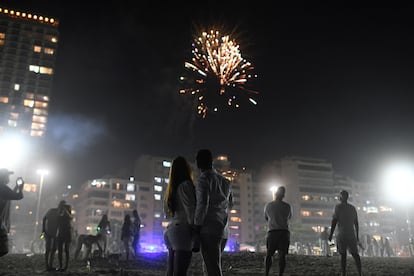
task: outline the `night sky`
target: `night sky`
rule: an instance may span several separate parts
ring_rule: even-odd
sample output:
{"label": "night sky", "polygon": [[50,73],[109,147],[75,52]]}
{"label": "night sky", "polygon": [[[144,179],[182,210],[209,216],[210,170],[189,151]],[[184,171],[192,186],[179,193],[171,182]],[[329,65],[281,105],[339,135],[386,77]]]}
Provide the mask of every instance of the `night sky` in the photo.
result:
{"label": "night sky", "polygon": [[[197,6],[177,3],[166,6],[160,3],[141,5],[139,1],[0,1],[0,5],[54,17],[60,20],[60,37],[47,136],[49,157],[61,179],[76,186],[85,180],[117,172],[120,168],[130,167],[141,153],[171,157],[182,154],[192,161],[198,148],[210,148],[214,154],[227,154],[235,167],[246,166],[257,170],[269,161],[292,155],[323,158],[333,162],[334,170],[359,180],[373,179],[380,164],[389,158],[414,155],[414,77],[414,43],[411,9],[348,9],[327,6],[308,8],[304,6],[289,8],[273,7],[271,1],[263,6],[240,4],[234,5],[211,1],[200,2]],[[223,111],[191,123],[195,112],[191,108],[191,98],[179,94],[179,76],[185,71],[183,63],[191,58],[191,44],[196,28],[218,27],[234,35],[240,45],[242,55],[253,64],[258,75],[254,88],[260,92],[257,107],[246,102],[238,111]]]}

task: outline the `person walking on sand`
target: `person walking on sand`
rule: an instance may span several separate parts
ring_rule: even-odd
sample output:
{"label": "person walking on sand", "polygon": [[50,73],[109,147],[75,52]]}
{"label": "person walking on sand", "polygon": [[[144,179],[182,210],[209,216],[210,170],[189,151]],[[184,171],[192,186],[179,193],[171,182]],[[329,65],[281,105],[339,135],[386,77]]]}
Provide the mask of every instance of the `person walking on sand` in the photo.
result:
{"label": "person walking on sand", "polygon": [[328,241],[329,236],[329,232],[328,231],[329,227],[324,227],[324,229],[320,234],[321,244],[323,255],[329,257],[330,255],[330,249]]}
{"label": "person walking on sand", "polygon": [[6,185],[10,182],[10,176],[13,172],[1,167],[0,172],[0,257],[5,256],[8,252],[9,245],[8,234],[10,230],[10,210],[11,200],[21,200],[23,197],[23,191],[24,182],[22,178],[20,177],[16,179],[16,185],[13,190]]}
{"label": "person walking on sand", "polygon": [[354,206],[348,203],[349,194],[346,190],[341,190],[339,196],[340,203],[335,206],[331,224],[331,229],[329,237],[329,241],[331,241],[336,227],[338,224],[338,229],[336,237],[337,248],[339,253],[341,256],[341,267],[342,275],[345,276],[346,274],[347,250],[350,252],[355,262],[356,267],[358,272],[358,275],[362,275],[360,254],[358,254],[359,232],[359,227],[358,218],[356,210]]}
{"label": "person walking on sand", "polygon": [[269,275],[269,272],[272,265],[272,258],[276,251],[279,253],[279,275],[283,275],[286,264],[286,255],[287,257],[290,241],[290,234],[288,225],[288,221],[292,216],[290,204],[282,200],[284,199],[286,190],[284,186],[282,186],[277,189],[274,200],[266,204],[264,210],[264,215],[268,225],[268,230],[266,240],[265,274],[267,276]]}
{"label": "person walking on sand", "polygon": [[42,232],[44,236],[45,242],[45,263],[47,272],[56,269],[53,267],[54,257],[57,247],[57,235],[58,229],[59,211],[57,207],[53,208],[50,208],[44,216],[42,222]]}
{"label": "person walking on sand", "polygon": [[129,214],[126,214],[124,218],[124,221],[121,230],[121,241],[123,242],[124,248],[126,255],[126,261],[129,261],[130,247],[130,242],[133,235],[132,230],[132,226],[131,219]]}
{"label": "person walking on sand", "polygon": [[197,166],[201,172],[196,182],[196,205],[194,221],[196,235],[199,235],[201,252],[207,272],[209,276],[223,276],[222,270],[221,259],[222,254],[221,247],[225,229],[228,221],[228,210],[230,202],[231,188],[229,181],[215,170],[212,165],[213,161],[211,150],[206,149],[202,149],[197,152],[196,160]]}
{"label": "person walking on sand", "polygon": [[195,189],[193,181],[191,169],[187,161],[183,157],[179,156],[173,160],[169,176],[169,181],[164,202],[164,208],[166,217],[171,219],[164,234],[164,240],[168,250],[167,269],[166,276],[187,275],[187,271],[192,259],[193,241],[193,227],[196,199]]}

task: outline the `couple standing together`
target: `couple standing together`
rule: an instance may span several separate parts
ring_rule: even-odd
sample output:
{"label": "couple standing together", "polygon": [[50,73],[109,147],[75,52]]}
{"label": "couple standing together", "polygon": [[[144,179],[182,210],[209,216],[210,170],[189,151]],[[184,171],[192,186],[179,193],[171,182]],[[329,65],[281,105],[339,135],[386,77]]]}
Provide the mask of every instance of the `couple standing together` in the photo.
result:
{"label": "couple standing together", "polygon": [[186,159],[180,156],[174,159],[171,166],[169,180],[164,201],[164,207],[165,213],[170,222],[164,234],[165,243],[168,249],[167,276],[185,276],[191,262],[192,252],[196,252],[201,249],[201,252],[207,272],[209,276],[222,276],[221,261],[221,254],[227,240],[227,230],[228,210],[232,204],[232,200],[230,182],[216,171],[212,166],[213,160],[211,151],[207,149],[202,149],[197,152],[196,161],[200,174],[194,183],[191,169]]}

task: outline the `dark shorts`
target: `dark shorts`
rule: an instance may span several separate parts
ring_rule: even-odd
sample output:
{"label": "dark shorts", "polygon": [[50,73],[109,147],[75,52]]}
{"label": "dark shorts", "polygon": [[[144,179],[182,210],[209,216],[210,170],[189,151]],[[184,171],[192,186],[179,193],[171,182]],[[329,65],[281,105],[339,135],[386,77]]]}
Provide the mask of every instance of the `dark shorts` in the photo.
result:
{"label": "dark shorts", "polygon": [[280,253],[288,254],[289,247],[290,243],[290,232],[287,230],[272,230],[267,233],[266,243],[267,249],[267,255],[273,255],[277,251]]}
{"label": "dark shorts", "polygon": [[340,254],[346,254],[346,253],[348,249],[351,254],[358,254],[357,241],[355,236],[353,235],[337,235],[336,241],[337,243],[337,249]]}

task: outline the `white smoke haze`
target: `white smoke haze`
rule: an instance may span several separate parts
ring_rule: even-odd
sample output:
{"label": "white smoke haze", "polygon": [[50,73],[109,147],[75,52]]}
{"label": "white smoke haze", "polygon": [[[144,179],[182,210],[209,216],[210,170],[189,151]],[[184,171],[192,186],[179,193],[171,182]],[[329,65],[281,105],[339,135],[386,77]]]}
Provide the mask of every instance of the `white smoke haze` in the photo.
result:
{"label": "white smoke haze", "polygon": [[61,115],[51,118],[49,122],[48,135],[50,140],[54,143],[57,148],[69,153],[78,153],[97,143],[101,138],[107,134],[107,127],[104,122],[95,118],[88,118],[84,116],[76,115]]}

